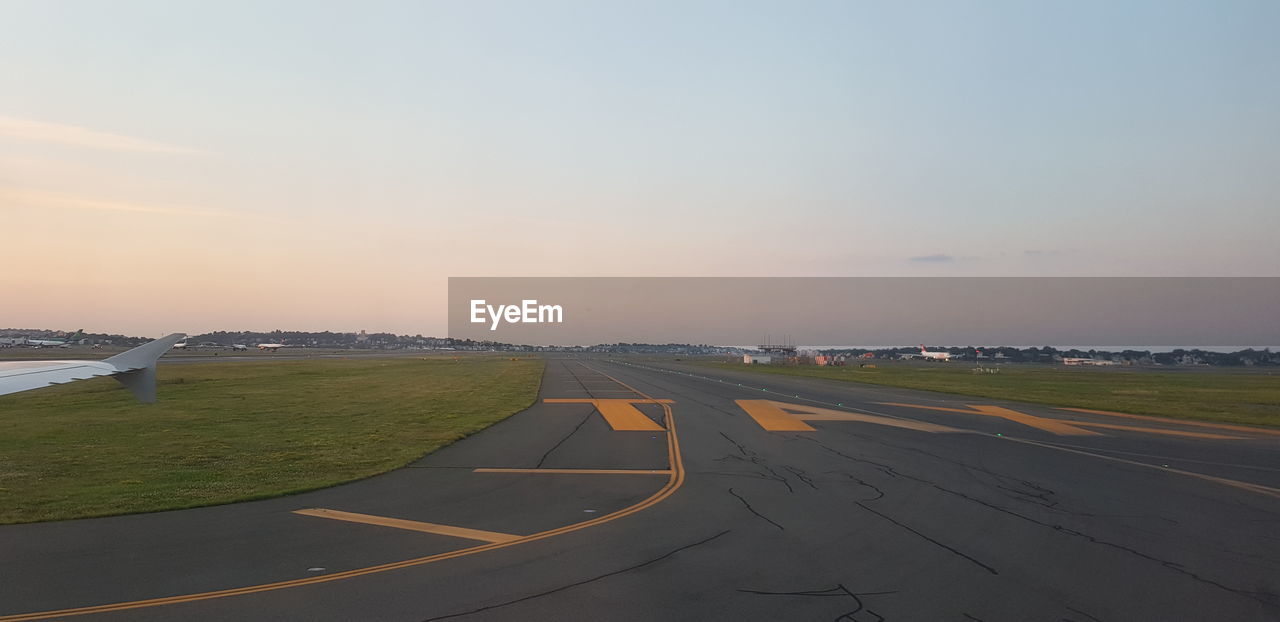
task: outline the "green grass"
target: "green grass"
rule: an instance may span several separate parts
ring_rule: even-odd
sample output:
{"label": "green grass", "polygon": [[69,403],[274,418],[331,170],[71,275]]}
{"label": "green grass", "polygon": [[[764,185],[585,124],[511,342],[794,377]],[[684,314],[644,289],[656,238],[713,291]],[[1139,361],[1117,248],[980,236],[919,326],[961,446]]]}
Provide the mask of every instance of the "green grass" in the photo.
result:
{"label": "green grass", "polygon": [[722,369],[831,379],[1053,405],[1200,420],[1270,426],[1280,426],[1280,375],[1204,370],[1170,372],[1114,369],[1094,370],[1036,365],[1002,366],[998,374],[975,374],[969,364],[900,364],[877,362],[877,368],[755,365],[704,362],[699,364]]}
{"label": "green grass", "polygon": [[355,480],[395,469],[529,406],[536,397],[543,367],[542,360],[486,356],[458,357],[300,360],[267,362],[160,364],[159,403],[139,404],[113,380],[105,378],[0,397],[0,524],[111,515],[191,507],[290,494]]}

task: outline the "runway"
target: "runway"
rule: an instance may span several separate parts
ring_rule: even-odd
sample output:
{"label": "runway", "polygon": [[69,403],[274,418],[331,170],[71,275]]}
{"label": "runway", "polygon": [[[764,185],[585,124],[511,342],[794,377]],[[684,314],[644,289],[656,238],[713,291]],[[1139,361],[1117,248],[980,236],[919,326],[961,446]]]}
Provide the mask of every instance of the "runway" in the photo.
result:
{"label": "runway", "polygon": [[831,381],[715,370],[685,364],[567,357],[549,359],[537,405],[398,471],[340,487],[263,501],[154,514],[0,527],[0,621],[66,618],[93,620],[241,619],[532,620],[1130,620],[1280,620],[1280,430],[1162,420]]}

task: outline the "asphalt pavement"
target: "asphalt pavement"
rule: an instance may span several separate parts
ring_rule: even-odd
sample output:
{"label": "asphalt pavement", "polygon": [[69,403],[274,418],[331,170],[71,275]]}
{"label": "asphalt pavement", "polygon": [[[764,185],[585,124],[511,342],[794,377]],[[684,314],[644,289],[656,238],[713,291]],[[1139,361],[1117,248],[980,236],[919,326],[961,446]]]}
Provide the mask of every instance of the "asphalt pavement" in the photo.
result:
{"label": "asphalt pavement", "polygon": [[1271,430],[1066,410],[1007,401],[625,359],[550,359],[537,405],[398,471],[348,485],[271,500],[154,514],[0,527],[0,620],[50,619],[563,620],[1280,620],[1280,432]]}

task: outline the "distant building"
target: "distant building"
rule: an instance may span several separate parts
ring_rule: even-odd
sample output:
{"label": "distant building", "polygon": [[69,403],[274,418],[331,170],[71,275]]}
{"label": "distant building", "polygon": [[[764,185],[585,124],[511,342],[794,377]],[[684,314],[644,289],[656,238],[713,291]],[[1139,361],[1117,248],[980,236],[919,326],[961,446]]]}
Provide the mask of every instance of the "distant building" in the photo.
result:
{"label": "distant building", "polygon": [[798,355],[797,347],[793,345],[777,345],[763,344],[756,347],[761,351],[770,355],[776,355],[786,357],[794,357]]}
{"label": "distant building", "polygon": [[743,364],[770,364],[772,361],[772,356],[769,354],[744,354],[743,359]]}

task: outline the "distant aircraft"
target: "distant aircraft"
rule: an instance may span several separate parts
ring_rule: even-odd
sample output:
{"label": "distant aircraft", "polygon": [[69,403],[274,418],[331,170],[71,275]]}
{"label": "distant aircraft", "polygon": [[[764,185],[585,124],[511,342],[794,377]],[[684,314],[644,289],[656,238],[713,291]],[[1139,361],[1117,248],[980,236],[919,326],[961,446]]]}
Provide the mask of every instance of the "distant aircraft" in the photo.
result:
{"label": "distant aircraft", "polygon": [[934,360],[946,362],[949,362],[952,356],[950,353],[941,351],[928,351],[923,344],[920,344],[920,352],[919,357],[928,360]]}
{"label": "distant aircraft", "polygon": [[35,389],[100,376],[112,376],[132,392],[139,401],[150,403],[156,400],[155,368],[157,359],[185,336],[180,333],[175,333],[100,361],[82,360],[63,360],[57,361],[43,360],[0,362],[0,395]]}
{"label": "distant aircraft", "polygon": [[189,347],[193,349],[204,348],[225,348],[225,345],[210,341],[201,342],[193,346],[189,345],[188,340],[184,340],[178,343],[174,344],[173,349],[186,349]]}
{"label": "distant aircraft", "polygon": [[71,343],[84,338],[83,329],[78,329],[74,334],[68,337],[60,339],[27,339],[24,345],[36,347],[70,347]]}
{"label": "distant aircraft", "polygon": [[265,350],[274,351],[278,349],[284,347],[288,347],[283,344],[277,343],[261,343],[257,345],[259,350]]}
{"label": "distant aircraft", "polygon": [[248,346],[244,344],[234,344],[231,346],[233,350],[240,351],[247,350]]}

